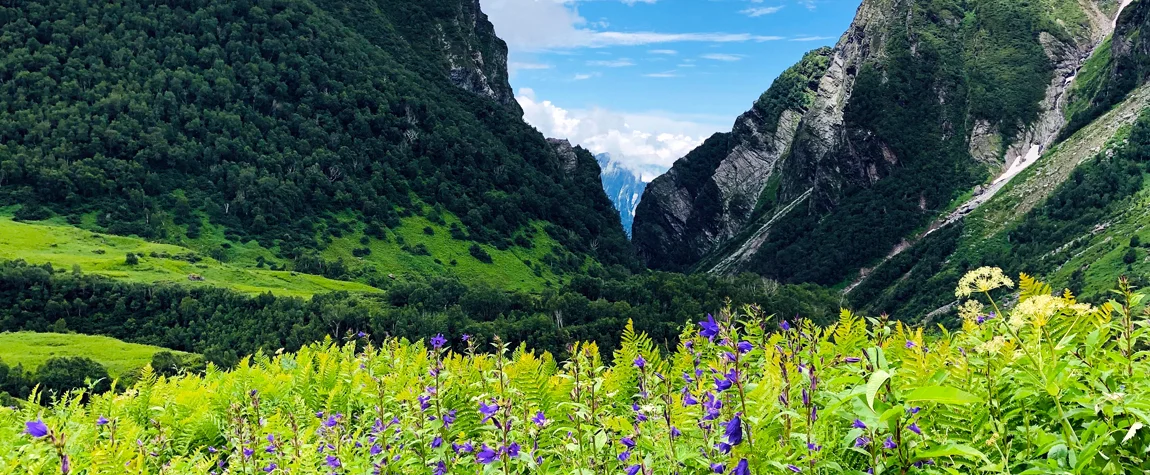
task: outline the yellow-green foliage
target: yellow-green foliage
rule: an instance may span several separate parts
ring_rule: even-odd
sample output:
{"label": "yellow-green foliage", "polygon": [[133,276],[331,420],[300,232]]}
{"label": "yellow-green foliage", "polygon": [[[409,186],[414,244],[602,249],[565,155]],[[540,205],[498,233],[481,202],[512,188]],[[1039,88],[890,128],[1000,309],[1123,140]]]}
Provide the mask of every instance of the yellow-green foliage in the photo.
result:
{"label": "yellow-green foliage", "polygon": [[[171,351],[156,346],[128,343],[110,337],[72,334],[23,332],[0,332],[0,360],[10,366],[21,365],[27,370],[33,371],[51,357],[79,356],[91,358],[104,366],[112,377],[116,377],[126,372],[149,364],[154,354],[160,351]],[[186,355],[182,352],[172,351],[176,355]]]}
{"label": "yellow-green foliage", "polygon": [[[193,254],[191,249],[173,245],[153,243],[140,239],[91,232],[71,226],[51,223],[26,223],[13,221],[10,217],[0,215],[0,259],[20,259],[33,264],[50,263],[59,269],[69,269],[78,265],[82,272],[96,274],[130,282],[159,283],[170,282],[185,285],[218,286],[252,294],[268,292],[283,296],[309,297],[315,294],[334,291],[375,292],[380,290],[360,283],[340,281],[313,275],[246,267],[219,262],[206,256],[200,256],[197,263],[182,260],[177,256]],[[133,265],[125,263],[128,252],[138,255],[138,263]],[[191,273],[203,277],[202,281],[189,281]]]}
{"label": "yellow-green foliage", "polygon": [[[1071,294],[1051,295],[1051,288],[1024,275],[1017,284],[995,269],[983,268],[962,281],[962,329],[929,331],[843,311],[838,322],[822,329],[807,321],[780,321],[749,308],[688,327],[674,353],[662,354],[647,337],[627,326],[613,364],[604,364],[594,343],[573,345],[568,361],[495,342],[457,341],[461,353],[446,349],[443,337],[415,343],[390,339],[315,343],[294,354],[254,355],[229,372],[210,368],[205,375],[166,379],[149,374],[127,391],[92,396],[83,404],[80,395],[52,404],[0,410],[0,474],[60,474],[63,459],[73,474],[159,473],[314,474],[419,473],[691,474],[866,473],[1140,473],[1148,467],[1150,395],[1144,389],[1150,381],[1144,352],[1145,326],[1141,297],[1123,283],[1116,300],[1099,307],[1078,303]],[[1016,298],[1019,303],[1007,312],[999,302]]]}

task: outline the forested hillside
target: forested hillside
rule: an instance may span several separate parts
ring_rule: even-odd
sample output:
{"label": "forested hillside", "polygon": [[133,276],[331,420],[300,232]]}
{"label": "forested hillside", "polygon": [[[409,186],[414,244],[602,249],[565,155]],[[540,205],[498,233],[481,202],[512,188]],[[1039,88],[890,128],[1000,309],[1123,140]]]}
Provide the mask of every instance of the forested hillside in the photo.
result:
{"label": "forested hillside", "polygon": [[452,235],[464,250],[472,243],[503,249],[533,246],[539,226],[555,241],[554,259],[589,258],[598,265],[637,266],[616,215],[607,207],[593,157],[579,157],[589,171],[572,175],[540,134],[522,121],[506,82],[506,48],[473,1],[217,1],[157,2],[138,0],[117,3],[55,0],[8,3],[0,8],[0,205],[19,204],[18,219],[39,219],[56,214],[86,228],[177,243],[196,239],[206,230],[220,230],[220,246],[254,241],[284,262],[318,254],[347,231],[361,236],[367,249],[372,241],[394,241],[404,221],[419,214],[434,222],[457,219]]}
{"label": "forested hillside", "polygon": [[914,239],[872,269],[866,269],[848,288],[850,300],[875,311],[882,311],[910,321],[934,321],[953,314],[956,303],[952,295],[922,290],[954,283],[966,269],[993,261],[1015,271],[1025,267],[1059,286],[1078,289],[1083,300],[1097,302],[1109,298],[1110,281],[1126,275],[1136,286],[1150,285],[1150,266],[1145,247],[1148,239],[1150,187],[1146,186],[1150,149],[1150,87],[1144,86],[1150,74],[1146,66],[1150,44],[1143,33],[1150,28],[1150,7],[1143,1],[1128,3],[1117,17],[1113,34],[1102,41],[1085,62],[1069,88],[1065,110],[1067,124],[1059,133],[1061,140],[1014,177],[976,190],[967,202],[940,218],[918,239]]}
{"label": "forested hillside", "polygon": [[600,339],[606,357],[618,343],[612,332],[630,320],[664,344],[672,344],[684,322],[732,303],[827,321],[836,311],[839,297],[815,286],[785,286],[750,275],[731,278],[642,272],[602,185],[599,165],[590,152],[560,140],[548,140],[524,122],[507,84],[506,49],[475,1],[276,0],[95,3],[77,0],[13,2],[0,7],[0,258],[0,331],[80,332],[197,353],[224,367],[255,351],[295,350],[327,336],[341,338],[361,332],[412,338],[431,333],[493,335],[564,355],[572,341]]}

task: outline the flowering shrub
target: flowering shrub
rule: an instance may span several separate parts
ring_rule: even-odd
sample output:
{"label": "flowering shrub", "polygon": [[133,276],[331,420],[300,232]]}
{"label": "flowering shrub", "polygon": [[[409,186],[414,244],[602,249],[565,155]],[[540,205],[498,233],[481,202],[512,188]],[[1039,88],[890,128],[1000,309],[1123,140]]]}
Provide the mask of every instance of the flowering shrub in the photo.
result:
{"label": "flowering shrub", "polygon": [[963,329],[930,333],[881,318],[862,318],[844,310],[838,322],[822,329],[806,321],[776,320],[750,308],[708,317],[684,331],[676,351],[664,355],[649,338],[627,327],[613,365],[602,362],[594,342],[575,345],[567,362],[495,341],[490,346],[465,337],[467,351],[451,352],[443,335],[418,343],[388,339],[376,345],[363,335],[341,344],[329,341],[309,345],[296,354],[254,355],[229,373],[211,369],[203,376],[162,377],[150,373],[126,392],[93,395],[85,405],[78,394],[46,406],[0,409],[0,473],[428,474],[574,473],[578,474],[957,473],[1133,473],[1148,469],[1150,397],[1144,351],[1145,319],[1136,314],[1143,298],[1123,283],[1114,301],[1094,308],[1023,275],[1015,309],[1005,313],[991,295],[1015,284],[995,269],[978,269],[957,291],[977,303],[962,303]]}

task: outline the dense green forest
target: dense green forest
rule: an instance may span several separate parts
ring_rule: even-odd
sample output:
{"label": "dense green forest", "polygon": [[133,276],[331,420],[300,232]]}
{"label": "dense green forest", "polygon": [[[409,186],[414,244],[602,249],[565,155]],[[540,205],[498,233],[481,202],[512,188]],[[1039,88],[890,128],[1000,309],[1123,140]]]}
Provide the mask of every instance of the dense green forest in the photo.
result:
{"label": "dense green forest", "polygon": [[[23,204],[19,217],[41,218],[57,212],[75,223],[119,234],[173,241],[197,235],[206,222],[223,227],[231,241],[255,240],[289,260],[326,245],[320,234],[339,212],[352,212],[359,221],[378,228],[397,227],[404,217],[438,206],[462,220],[461,239],[504,247],[517,245],[516,239],[534,220],[550,223],[567,251],[591,257],[604,265],[637,266],[619,221],[599,186],[595,159],[580,156],[579,173],[570,174],[541,135],[521,120],[519,108],[454,86],[436,59],[453,55],[403,35],[435,26],[417,21],[451,21],[448,12],[474,7],[467,2],[388,2],[382,11],[366,0],[350,2],[268,0],[104,3],[78,0],[18,1],[0,8],[0,204]],[[505,54],[502,41],[482,31],[454,42]]]}
{"label": "dense green forest", "polygon": [[385,295],[356,295],[338,291],[306,299],[268,295],[249,296],[222,288],[124,283],[79,272],[9,261],[0,265],[0,331],[69,331],[110,336],[124,340],[203,354],[207,360],[229,367],[241,356],[260,350],[295,349],[328,335],[338,338],[362,332],[381,338],[388,335],[415,339],[427,334],[474,335],[487,338],[498,335],[510,342],[524,342],[561,356],[574,341],[598,339],[606,357],[619,343],[605,337],[630,320],[661,344],[674,346],[685,322],[704,314],[720,311],[729,302],[734,305],[755,304],[767,312],[783,315],[800,314],[819,322],[835,318],[840,300],[836,293],[813,286],[780,286],[750,274],[734,278],[661,273],[577,276],[562,288],[536,293],[510,292],[484,285],[468,286],[452,278],[435,277],[423,282],[396,282]]}

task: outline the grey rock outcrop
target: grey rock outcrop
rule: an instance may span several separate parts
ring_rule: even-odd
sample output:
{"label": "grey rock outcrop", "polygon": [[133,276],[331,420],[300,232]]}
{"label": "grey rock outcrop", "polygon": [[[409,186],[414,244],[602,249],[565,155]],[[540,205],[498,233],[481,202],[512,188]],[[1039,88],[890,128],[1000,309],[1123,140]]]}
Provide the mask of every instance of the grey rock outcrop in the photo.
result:
{"label": "grey rock outcrop", "polygon": [[819,79],[825,70],[831,52],[828,47],[809,52],[800,63],[785,71],[747,112],[737,118],[730,133],[715,134],[697,149],[675,163],[670,171],[649,183],[635,212],[633,240],[640,255],[651,267],[683,271],[700,258],[737,234],[752,218],[760,199],[778,174],[782,160],[789,150]]}
{"label": "grey rock outcrop", "polygon": [[[508,66],[508,51],[505,42],[497,37],[487,15],[482,12],[479,0],[463,0],[457,15],[450,24],[439,24],[439,36],[448,64],[449,78],[456,86],[482,96],[488,97],[504,105],[518,107],[507,76]],[[455,41],[447,30],[456,30]]]}

